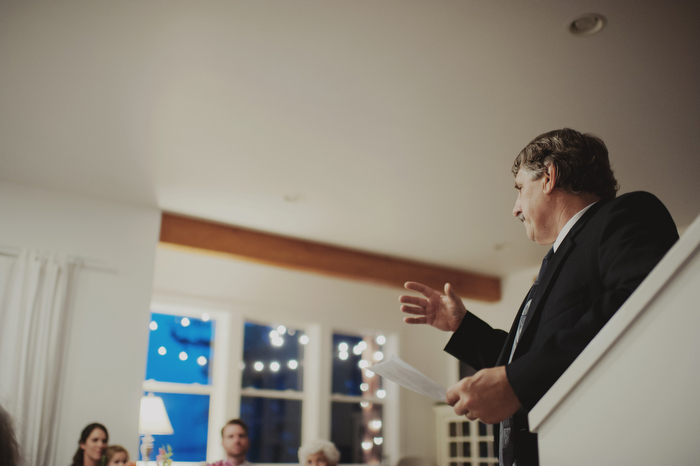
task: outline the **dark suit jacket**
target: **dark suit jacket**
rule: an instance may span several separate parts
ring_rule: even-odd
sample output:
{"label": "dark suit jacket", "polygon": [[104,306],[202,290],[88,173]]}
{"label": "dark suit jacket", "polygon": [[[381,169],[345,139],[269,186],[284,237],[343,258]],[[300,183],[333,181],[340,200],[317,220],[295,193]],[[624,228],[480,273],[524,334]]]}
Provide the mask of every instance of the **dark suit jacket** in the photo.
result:
{"label": "dark suit jacket", "polygon": [[537,463],[536,435],[528,431],[527,414],[651,271],[678,238],[676,227],[668,211],[655,196],[644,192],[634,192],[594,204],[573,227],[548,263],[537,288],[512,363],[507,363],[518,323],[525,303],[521,307],[509,333],[493,328],[469,312],[446,346],[446,351],[476,369],[505,365],[508,379],[523,407],[513,418],[512,440],[514,444],[516,461],[519,466]]}

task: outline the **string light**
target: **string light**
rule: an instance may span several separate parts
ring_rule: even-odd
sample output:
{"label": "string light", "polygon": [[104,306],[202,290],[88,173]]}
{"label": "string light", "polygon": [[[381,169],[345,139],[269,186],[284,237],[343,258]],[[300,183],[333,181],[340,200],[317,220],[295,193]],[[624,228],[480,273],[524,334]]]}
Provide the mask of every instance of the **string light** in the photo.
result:
{"label": "string light", "polygon": [[284,339],[279,336],[271,340],[272,345],[276,347],[281,347],[284,343]]}

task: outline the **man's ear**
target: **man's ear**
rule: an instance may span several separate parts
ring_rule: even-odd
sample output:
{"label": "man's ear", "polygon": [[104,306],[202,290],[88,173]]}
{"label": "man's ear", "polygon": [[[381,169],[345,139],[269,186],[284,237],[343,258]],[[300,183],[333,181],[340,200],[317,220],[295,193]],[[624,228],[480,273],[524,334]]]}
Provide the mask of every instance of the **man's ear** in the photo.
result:
{"label": "man's ear", "polygon": [[553,191],[556,186],[556,167],[553,163],[546,164],[546,170],[543,176],[544,179],[543,190],[545,194],[549,194]]}

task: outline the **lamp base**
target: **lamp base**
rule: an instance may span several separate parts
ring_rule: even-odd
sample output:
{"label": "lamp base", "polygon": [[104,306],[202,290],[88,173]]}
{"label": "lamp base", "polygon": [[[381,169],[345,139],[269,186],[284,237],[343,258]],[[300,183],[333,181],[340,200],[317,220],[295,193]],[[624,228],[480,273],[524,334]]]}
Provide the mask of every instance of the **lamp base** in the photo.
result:
{"label": "lamp base", "polygon": [[149,457],[153,449],[154,438],[149,432],[143,435],[141,444],[140,449],[142,460],[145,465],[149,461]]}

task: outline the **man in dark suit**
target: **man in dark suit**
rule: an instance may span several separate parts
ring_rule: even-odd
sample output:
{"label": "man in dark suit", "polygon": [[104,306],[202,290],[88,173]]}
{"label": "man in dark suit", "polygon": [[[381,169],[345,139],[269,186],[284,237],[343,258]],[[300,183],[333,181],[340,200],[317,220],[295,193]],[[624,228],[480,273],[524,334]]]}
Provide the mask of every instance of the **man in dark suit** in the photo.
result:
{"label": "man in dark suit", "polygon": [[678,238],[675,224],[663,204],[651,194],[642,192],[630,193],[616,198],[617,183],[611,170],[606,145],[595,136],[565,128],[540,135],[524,148],[515,160],[512,170],[518,195],[513,214],[524,223],[528,237],[539,244],[554,244],[543,263],[535,283],[521,305],[510,332],[494,329],[465,309],[461,300],[446,283],[444,294],[418,283],[408,282],[405,288],[422,293],[425,297],[401,296],[402,311],[416,316],[403,319],[408,323],[426,323],[442,330],[454,332],[445,350],[478,371],[449,388],[446,399],[458,414],[492,424],[499,423],[500,465],[538,465],[537,438],[528,429],[527,414],[644,279]]}

